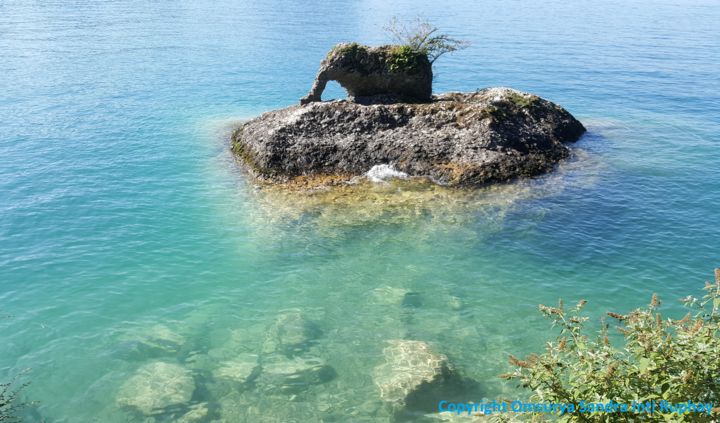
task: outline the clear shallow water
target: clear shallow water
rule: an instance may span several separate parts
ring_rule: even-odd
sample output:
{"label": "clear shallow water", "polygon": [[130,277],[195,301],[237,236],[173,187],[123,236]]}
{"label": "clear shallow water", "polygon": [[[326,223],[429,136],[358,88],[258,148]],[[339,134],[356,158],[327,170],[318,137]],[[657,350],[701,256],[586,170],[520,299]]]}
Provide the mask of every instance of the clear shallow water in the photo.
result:
{"label": "clear shallow water", "polygon": [[[652,292],[660,293],[670,314],[681,312],[675,299],[697,290],[718,263],[720,244],[719,111],[720,38],[716,30],[720,9],[714,1],[523,2],[398,2],[237,2],[20,2],[0,2],[0,313],[12,315],[0,322],[0,375],[5,379],[23,368],[32,367],[27,397],[38,402],[30,419],[67,422],[134,421],[139,417],[116,405],[119,390],[141,365],[160,360],[191,368],[197,385],[193,401],[211,403],[207,421],[291,421],[388,419],[372,380],[372,369],[381,363],[385,339],[422,339],[447,356],[467,381],[464,391],[446,394],[473,398],[517,395],[495,377],[506,370],[506,355],[540,349],[546,336],[537,303],[588,298],[591,312],[621,311],[644,304]],[[502,85],[533,92],[564,105],[585,123],[590,132],[575,146],[574,157],[551,176],[469,194],[415,192],[404,187],[398,195],[348,194],[349,200],[297,198],[257,194],[229,155],[226,134],[232,122],[296,102],[309,88],[320,58],[338,41],[385,42],[382,26],[394,15],[427,15],[440,27],[475,44],[472,48],[437,62],[436,92]],[[227,391],[208,376],[220,361],[237,352],[258,352],[274,320],[297,310],[317,323],[322,333],[310,352],[335,368],[336,378],[293,394]],[[137,340],[171,330],[179,348],[138,348]],[[413,293],[397,302],[397,289]]]}

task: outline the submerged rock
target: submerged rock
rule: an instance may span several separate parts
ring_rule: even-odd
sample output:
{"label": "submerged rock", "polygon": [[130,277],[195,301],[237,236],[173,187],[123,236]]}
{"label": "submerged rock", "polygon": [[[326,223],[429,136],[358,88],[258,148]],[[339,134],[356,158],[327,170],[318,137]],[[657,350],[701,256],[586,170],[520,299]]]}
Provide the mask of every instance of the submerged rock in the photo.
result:
{"label": "submerged rock", "polygon": [[201,403],[190,407],[190,410],[177,419],[175,423],[196,423],[206,421],[209,413],[209,408],[207,403]]}
{"label": "submerged rock", "polygon": [[290,356],[298,354],[308,350],[314,341],[320,336],[322,332],[316,323],[305,318],[302,313],[296,311],[292,311],[280,315],[268,330],[263,348],[264,353],[278,352]]}
{"label": "submerged rock", "polygon": [[389,304],[402,305],[407,295],[412,292],[408,290],[403,288],[384,286],[373,289],[371,292],[373,302],[379,304],[384,304],[391,305]]}
{"label": "submerged rock", "polygon": [[142,328],[121,337],[119,344],[114,347],[118,355],[126,359],[146,360],[150,357],[159,357],[165,355],[176,355],[182,349],[186,342],[185,338],[164,325],[159,324]]}
{"label": "submerged rock", "polygon": [[161,362],[155,362],[140,367],[134,375],[124,383],[119,392],[117,400],[118,405],[131,407],[148,416],[156,413],[160,413],[171,407],[188,404],[191,399],[195,387],[193,379],[189,371],[176,364]]}
{"label": "submerged rock", "polygon": [[262,364],[262,372],[257,382],[264,392],[272,394],[289,394],[302,392],[312,385],[322,384],[328,382],[336,377],[336,372],[332,367],[326,364],[324,360],[316,357],[300,357],[288,358],[282,355],[273,355],[265,358]]}
{"label": "submerged rock", "polygon": [[385,362],[374,369],[373,378],[380,391],[380,396],[384,401],[398,405],[404,405],[408,396],[427,384],[443,383],[448,373],[447,356],[435,353],[427,343],[421,341],[407,340],[391,340],[383,351]]}
{"label": "submerged rock", "polygon": [[317,102],[269,112],[245,123],[235,131],[232,137],[233,151],[246,163],[253,174],[262,180],[306,185],[331,184],[362,176],[376,165],[386,165],[399,175],[428,178],[444,185],[475,185],[508,180],[516,177],[537,175],[549,170],[570,153],[564,143],[576,141],[585,131],[584,126],[562,107],[533,95],[506,88],[490,88],[471,93],[449,93],[436,96],[428,103],[361,104],[349,101]]}
{"label": "submerged rock", "polygon": [[218,379],[223,379],[241,383],[247,383],[252,377],[256,375],[259,369],[258,364],[258,359],[257,355],[251,354],[243,354],[229,361],[222,362],[218,368],[213,372],[213,376]]}

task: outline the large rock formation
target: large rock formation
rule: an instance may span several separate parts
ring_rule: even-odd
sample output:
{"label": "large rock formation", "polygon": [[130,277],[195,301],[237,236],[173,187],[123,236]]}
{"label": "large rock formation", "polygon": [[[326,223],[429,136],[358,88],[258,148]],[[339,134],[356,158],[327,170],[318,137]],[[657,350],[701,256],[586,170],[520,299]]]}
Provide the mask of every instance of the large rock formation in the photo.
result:
{"label": "large rock formation", "polygon": [[195,389],[194,381],[190,372],[177,364],[161,362],[154,362],[143,366],[129,379],[122,386],[118,395],[117,401],[119,405],[133,408],[148,416],[158,413],[162,413],[171,407],[188,405]]}
{"label": "large rock formation", "polygon": [[381,400],[398,405],[404,405],[408,396],[412,394],[422,387],[437,383],[442,384],[449,375],[449,369],[446,356],[435,353],[427,343],[421,341],[407,340],[391,340],[383,351],[385,362],[374,369],[373,378],[375,383],[379,389]]}
{"label": "large rock formation", "polygon": [[328,365],[321,358],[309,356],[298,356],[291,358],[278,354],[274,354],[263,357],[262,371],[256,383],[265,394],[296,394],[307,390],[310,386],[322,384],[331,381],[337,376],[334,368]]}
{"label": "large rock formation", "polygon": [[336,45],[321,63],[320,69],[309,94],[301,100],[301,104],[321,101],[321,96],[328,81],[335,80],[347,91],[349,96],[360,102],[367,101],[377,101],[381,95],[383,101],[416,101],[425,102],[431,100],[432,84],[432,66],[426,54],[412,49],[408,46],[391,45],[378,47],[367,47],[356,43]]}
{"label": "large rock formation", "polygon": [[279,316],[274,323],[268,328],[263,346],[263,353],[269,353],[278,352],[289,357],[307,351],[322,332],[316,323],[307,319],[299,311],[289,311]]}
{"label": "large rock formation", "polygon": [[159,324],[145,328],[141,328],[135,331],[125,334],[120,337],[120,342],[115,348],[116,354],[126,359],[130,359],[145,360],[149,357],[155,357],[177,355],[182,349],[186,343],[185,338],[164,325]]}
{"label": "large rock formation", "polygon": [[223,379],[237,382],[241,384],[250,381],[253,377],[257,375],[259,371],[258,356],[254,354],[243,353],[233,359],[222,362],[217,369],[213,372],[213,376],[217,379]]}
{"label": "large rock formation", "polygon": [[436,96],[428,103],[359,104],[351,101],[316,102],[269,112],[247,122],[235,131],[232,138],[233,150],[248,166],[254,175],[267,182],[292,182],[313,183],[306,181],[337,182],[363,175],[376,165],[389,165],[411,177],[425,176],[436,182],[449,185],[475,185],[507,180],[521,176],[533,176],[547,171],[570,153],[564,143],[576,141],[585,131],[584,126],[562,107],[533,95],[506,88],[490,88],[471,93],[449,93]]}

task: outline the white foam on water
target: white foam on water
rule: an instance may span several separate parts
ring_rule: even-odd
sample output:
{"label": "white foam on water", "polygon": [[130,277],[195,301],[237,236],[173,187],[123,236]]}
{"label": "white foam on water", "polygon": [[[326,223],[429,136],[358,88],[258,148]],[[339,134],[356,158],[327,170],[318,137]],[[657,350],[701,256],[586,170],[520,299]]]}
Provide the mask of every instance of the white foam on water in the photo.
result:
{"label": "white foam on water", "polygon": [[397,170],[392,166],[387,164],[380,164],[372,167],[365,175],[370,181],[375,182],[384,182],[393,178],[406,179],[408,178],[408,174]]}

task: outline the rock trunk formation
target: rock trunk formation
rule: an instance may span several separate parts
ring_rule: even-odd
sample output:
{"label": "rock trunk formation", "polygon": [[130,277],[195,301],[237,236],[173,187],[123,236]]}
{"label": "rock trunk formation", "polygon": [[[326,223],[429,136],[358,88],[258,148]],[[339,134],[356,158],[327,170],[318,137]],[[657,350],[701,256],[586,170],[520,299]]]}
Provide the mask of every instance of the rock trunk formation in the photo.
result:
{"label": "rock trunk formation", "polygon": [[321,96],[329,80],[337,81],[347,92],[349,96],[359,102],[380,100],[384,102],[405,101],[427,102],[431,100],[432,84],[432,66],[426,54],[417,52],[404,46],[391,46],[370,47],[353,44],[340,44],[333,48],[322,62],[310,92],[301,100],[301,104],[321,101]]}

